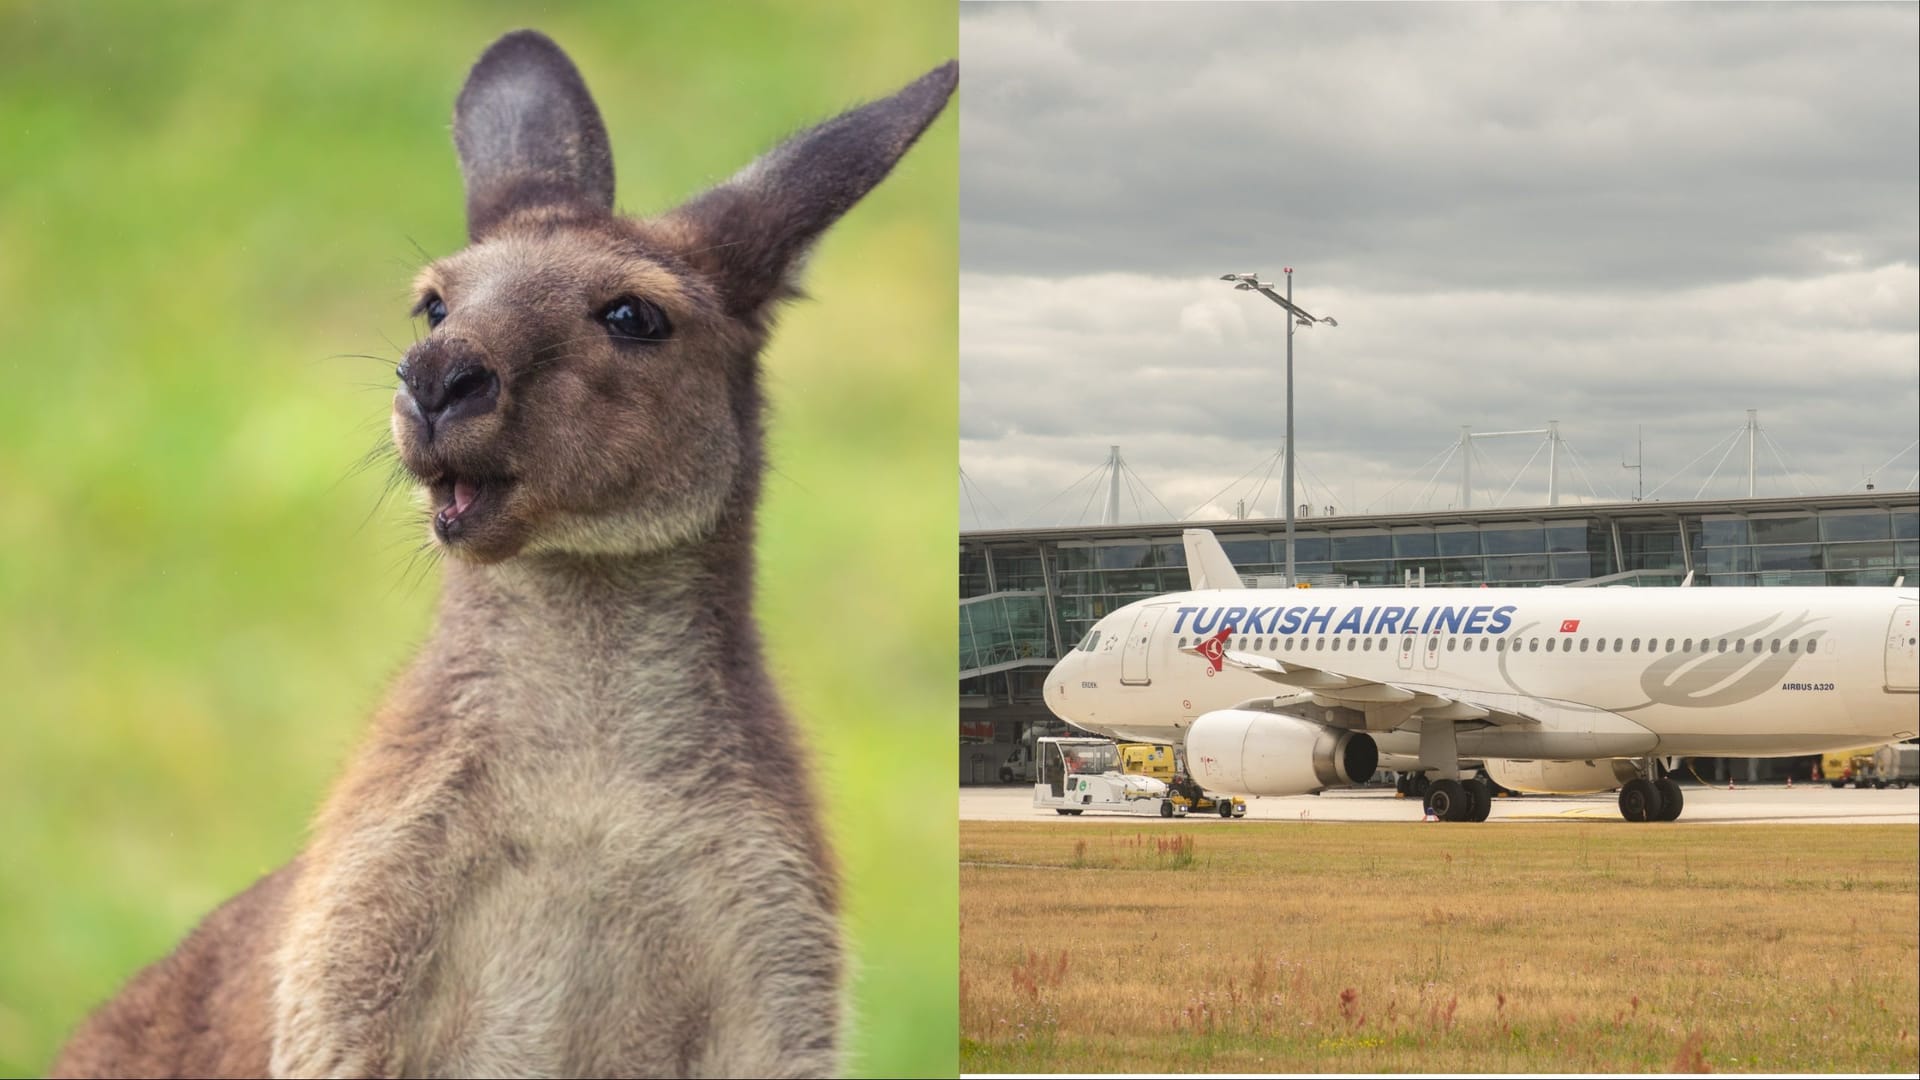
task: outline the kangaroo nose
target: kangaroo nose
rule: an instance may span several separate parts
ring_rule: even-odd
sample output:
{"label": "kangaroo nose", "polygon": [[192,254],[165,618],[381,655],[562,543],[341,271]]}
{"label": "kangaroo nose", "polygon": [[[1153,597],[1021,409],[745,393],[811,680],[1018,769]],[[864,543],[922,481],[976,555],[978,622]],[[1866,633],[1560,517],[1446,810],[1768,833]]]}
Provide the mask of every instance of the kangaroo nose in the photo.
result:
{"label": "kangaroo nose", "polygon": [[469,363],[443,368],[437,365],[409,363],[402,367],[400,375],[429,430],[463,417],[482,415],[493,410],[497,404],[499,385],[497,374],[483,364]]}

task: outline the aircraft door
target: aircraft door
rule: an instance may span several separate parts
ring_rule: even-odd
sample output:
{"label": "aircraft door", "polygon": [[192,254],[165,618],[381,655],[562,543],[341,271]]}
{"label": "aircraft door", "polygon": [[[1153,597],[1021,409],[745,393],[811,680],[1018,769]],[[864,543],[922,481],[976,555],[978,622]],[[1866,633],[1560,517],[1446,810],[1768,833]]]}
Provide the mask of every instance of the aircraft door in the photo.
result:
{"label": "aircraft door", "polygon": [[1400,636],[1400,644],[1398,660],[1398,666],[1402,669],[1411,669],[1414,664],[1416,638],[1410,634]]}
{"label": "aircraft door", "polygon": [[1437,635],[1430,635],[1425,640],[1423,647],[1424,667],[1428,669],[1438,668],[1441,638]]}
{"label": "aircraft door", "polygon": [[1920,691],[1920,605],[1899,605],[1895,610],[1889,626],[1885,656],[1885,686],[1888,691],[1907,692]]}
{"label": "aircraft door", "polygon": [[1149,656],[1153,633],[1166,609],[1164,605],[1145,607],[1137,614],[1123,649],[1121,683],[1127,685],[1145,685],[1150,683]]}

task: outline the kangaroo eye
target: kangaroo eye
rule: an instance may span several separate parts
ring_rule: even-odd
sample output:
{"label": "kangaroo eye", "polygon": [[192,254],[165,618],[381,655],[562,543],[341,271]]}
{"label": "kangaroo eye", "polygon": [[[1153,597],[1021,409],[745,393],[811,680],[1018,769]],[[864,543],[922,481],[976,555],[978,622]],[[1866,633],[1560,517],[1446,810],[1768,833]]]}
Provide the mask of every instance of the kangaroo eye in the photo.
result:
{"label": "kangaroo eye", "polygon": [[672,334],[672,324],[663,310],[648,301],[630,296],[624,296],[613,301],[604,307],[598,316],[610,335],[617,340],[626,340],[640,342],[657,342],[666,340]]}
{"label": "kangaroo eye", "polygon": [[419,315],[423,313],[426,317],[430,328],[435,328],[443,322],[448,314],[446,305],[442,298],[436,294],[430,294],[419,303],[414,310],[414,314]]}

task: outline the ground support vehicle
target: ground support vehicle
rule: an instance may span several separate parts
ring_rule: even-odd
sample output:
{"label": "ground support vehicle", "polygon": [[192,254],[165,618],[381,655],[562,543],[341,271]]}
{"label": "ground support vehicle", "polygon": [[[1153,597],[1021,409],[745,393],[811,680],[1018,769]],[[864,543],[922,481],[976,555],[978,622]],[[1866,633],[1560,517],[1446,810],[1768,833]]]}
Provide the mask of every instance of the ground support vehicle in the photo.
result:
{"label": "ground support vehicle", "polygon": [[1891,786],[1902,788],[1920,781],[1920,746],[1913,743],[1892,743],[1876,748],[1872,747],[1827,754],[1822,760],[1823,775],[1833,788],[1840,788],[1852,784],[1856,789],[1870,787],[1881,789]]}
{"label": "ground support vehicle", "polygon": [[1218,798],[1208,794],[1188,775],[1175,747],[1167,744],[1147,743],[1119,743],[1118,748],[1122,771],[1129,774],[1148,776],[1166,783],[1175,814],[1200,813],[1215,813],[1224,818],[1245,817],[1246,801],[1236,798]]}
{"label": "ground support vehicle", "polygon": [[1041,777],[1034,784],[1034,807],[1074,817],[1089,811],[1145,816],[1173,817],[1176,811],[1165,782],[1146,776],[1130,775],[1120,770],[1118,748],[1107,739],[1046,737],[1035,741]]}
{"label": "ground support vehicle", "polygon": [[1177,813],[1215,813],[1224,818],[1245,818],[1247,808],[1244,799],[1233,797],[1215,797],[1204,792],[1197,783],[1183,773],[1177,773],[1169,783],[1169,802],[1173,804]]}

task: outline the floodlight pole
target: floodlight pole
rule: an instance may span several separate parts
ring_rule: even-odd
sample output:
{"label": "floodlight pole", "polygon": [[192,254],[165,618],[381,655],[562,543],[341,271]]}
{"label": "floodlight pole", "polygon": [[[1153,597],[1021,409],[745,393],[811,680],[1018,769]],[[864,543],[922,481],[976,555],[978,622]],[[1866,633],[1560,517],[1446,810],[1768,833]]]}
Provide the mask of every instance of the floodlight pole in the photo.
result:
{"label": "floodlight pole", "polygon": [[1288,588],[1297,586],[1295,557],[1296,523],[1297,510],[1294,492],[1294,375],[1293,338],[1296,324],[1324,323],[1329,326],[1337,326],[1338,322],[1330,317],[1316,317],[1295,306],[1291,299],[1292,267],[1285,267],[1286,293],[1285,298],[1275,292],[1270,283],[1260,281],[1257,274],[1223,274],[1222,280],[1236,281],[1236,289],[1257,291],[1288,311],[1286,346],[1286,381],[1285,470],[1283,474],[1283,496],[1285,503],[1286,537],[1285,575]]}
{"label": "floodlight pole", "polygon": [[[1286,349],[1285,432],[1285,471],[1283,477],[1283,489],[1285,504],[1285,574],[1288,588],[1297,588],[1295,560],[1296,507],[1294,489],[1295,476],[1294,363],[1294,351],[1293,344],[1296,320],[1290,313],[1287,322]],[[1288,305],[1291,309],[1291,267],[1284,267]]]}

